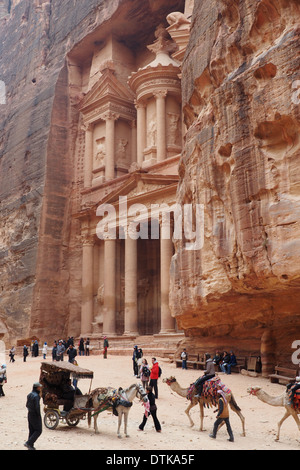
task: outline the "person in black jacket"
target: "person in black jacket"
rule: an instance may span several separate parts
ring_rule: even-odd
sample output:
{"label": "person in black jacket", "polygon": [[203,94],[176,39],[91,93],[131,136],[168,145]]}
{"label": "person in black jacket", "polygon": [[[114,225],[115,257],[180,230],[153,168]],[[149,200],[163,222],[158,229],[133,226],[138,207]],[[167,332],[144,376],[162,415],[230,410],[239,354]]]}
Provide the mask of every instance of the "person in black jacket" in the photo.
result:
{"label": "person in black jacket", "polygon": [[68,362],[72,363],[73,365],[76,355],[77,357],[77,351],[72,344],[70,344],[68,349],[67,350],[67,354],[69,358]]}
{"label": "person in black jacket", "polygon": [[[150,413],[153,419],[156,431],[161,433],[161,426],[156,414],[157,410],[157,407],[155,403],[155,396],[152,392],[152,387],[148,386],[146,388],[146,392],[148,396],[150,407]],[[147,422],[147,418],[146,414],[144,414],[142,423],[140,424],[139,429],[139,430],[143,431],[146,423]]]}
{"label": "person in black jacket", "polygon": [[31,393],[27,395],[27,399],[26,406],[28,410],[28,416],[29,436],[28,440],[23,444],[30,450],[35,450],[34,444],[39,437],[42,433],[42,419],[40,409],[40,394],[42,385],[39,383],[34,383],[33,388]]}

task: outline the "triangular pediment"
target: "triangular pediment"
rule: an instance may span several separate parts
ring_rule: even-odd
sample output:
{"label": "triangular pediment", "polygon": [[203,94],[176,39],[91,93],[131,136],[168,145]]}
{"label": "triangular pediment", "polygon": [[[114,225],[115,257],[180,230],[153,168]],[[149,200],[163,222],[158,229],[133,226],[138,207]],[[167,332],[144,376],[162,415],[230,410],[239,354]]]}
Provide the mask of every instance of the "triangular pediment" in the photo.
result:
{"label": "triangular pediment", "polygon": [[102,71],[102,76],[94,85],[91,89],[86,95],[83,99],[80,104],[80,109],[83,113],[91,108],[107,102],[121,102],[127,102],[133,106],[134,96],[130,89],[120,82],[115,75],[113,70],[107,68]]}
{"label": "triangular pediment", "polygon": [[176,192],[176,188],[178,184],[179,177],[175,175],[164,175],[144,173],[137,171],[131,175],[129,179],[102,199],[98,204],[118,204],[120,196],[126,196],[128,201],[134,201],[138,199],[150,199],[153,195],[170,190]]}

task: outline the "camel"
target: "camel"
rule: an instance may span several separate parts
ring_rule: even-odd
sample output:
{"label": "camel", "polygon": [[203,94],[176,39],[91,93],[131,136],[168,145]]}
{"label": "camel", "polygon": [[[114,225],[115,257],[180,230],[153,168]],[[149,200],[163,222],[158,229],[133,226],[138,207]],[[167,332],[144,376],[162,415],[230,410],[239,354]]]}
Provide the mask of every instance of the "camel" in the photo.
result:
{"label": "camel", "polygon": [[300,432],[300,422],[298,416],[300,412],[295,410],[290,404],[288,395],[286,391],[280,395],[275,397],[271,396],[259,387],[258,386],[254,386],[247,389],[248,394],[256,396],[260,400],[272,406],[276,406],[285,407],[286,411],[282,419],[278,422],[278,426],[277,435],[275,441],[279,441],[280,433],[280,429],[282,424],[289,416],[293,417],[298,427]]}
{"label": "camel", "polygon": [[117,390],[111,387],[103,388],[98,388],[90,392],[90,397],[92,401],[92,406],[94,409],[94,413],[88,413],[88,425],[91,426],[91,418],[94,417],[94,427],[95,433],[99,433],[97,421],[99,414],[102,410],[113,410],[113,399],[121,399],[121,402],[115,409],[118,415],[118,427],[117,432],[118,438],[121,438],[120,430],[123,417],[124,417],[124,433],[126,437],[130,437],[127,432],[128,416],[133,399],[137,396],[145,405],[148,401],[148,397],[142,385],[136,383],[125,389],[120,388]]}
{"label": "camel", "polygon": [[[203,431],[204,409],[204,405],[216,406],[212,399],[208,397],[208,399],[203,397],[199,398],[194,396],[198,393],[194,389],[191,395],[189,407],[185,411],[188,417],[190,422],[190,426],[193,427],[194,423],[189,413],[191,409],[199,403],[200,409],[200,431]],[[239,417],[241,421],[242,425],[242,435],[245,436],[245,419],[241,412],[240,408],[238,406],[232,393],[226,393],[226,398],[231,408]],[[171,376],[171,377],[162,380],[170,386],[170,388],[180,396],[186,398],[190,388],[182,388],[177,381],[176,378]]]}

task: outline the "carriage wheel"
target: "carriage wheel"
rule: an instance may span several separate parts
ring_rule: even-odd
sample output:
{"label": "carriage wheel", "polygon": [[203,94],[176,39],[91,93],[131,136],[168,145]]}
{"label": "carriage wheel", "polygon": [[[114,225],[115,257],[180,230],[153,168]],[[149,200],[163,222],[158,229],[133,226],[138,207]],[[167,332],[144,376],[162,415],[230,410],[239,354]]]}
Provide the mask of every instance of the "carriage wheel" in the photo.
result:
{"label": "carriage wheel", "polygon": [[59,415],[57,411],[53,410],[47,410],[44,417],[44,423],[47,428],[52,430],[57,428],[56,427],[58,426],[59,422]]}
{"label": "carriage wheel", "polygon": [[70,427],[74,427],[77,426],[80,420],[81,419],[74,417],[76,416],[72,417],[73,416],[69,417],[66,417],[66,421],[67,423]]}

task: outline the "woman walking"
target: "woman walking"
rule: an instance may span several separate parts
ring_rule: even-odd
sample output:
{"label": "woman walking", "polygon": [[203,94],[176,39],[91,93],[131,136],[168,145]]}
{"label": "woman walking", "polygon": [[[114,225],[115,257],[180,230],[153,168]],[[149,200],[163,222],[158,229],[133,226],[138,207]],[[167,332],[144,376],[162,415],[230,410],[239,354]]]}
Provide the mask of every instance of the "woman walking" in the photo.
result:
{"label": "woman walking", "polygon": [[[155,428],[157,432],[161,432],[161,426],[159,421],[157,417],[157,407],[155,403],[155,396],[152,392],[152,387],[148,386],[147,385],[146,390],[148,397],[150,406],[150,410],[149,414],[152,416]],[[139,430],[143,431],[145,426],[147,422],[148,416],[146,416],[146,412],[143,417],[143,420],[139,427]]]}

